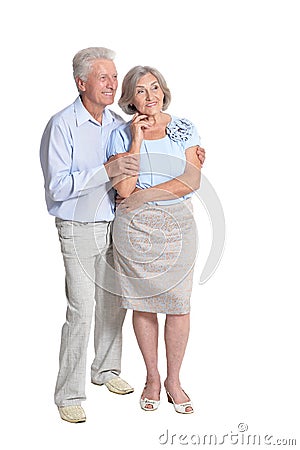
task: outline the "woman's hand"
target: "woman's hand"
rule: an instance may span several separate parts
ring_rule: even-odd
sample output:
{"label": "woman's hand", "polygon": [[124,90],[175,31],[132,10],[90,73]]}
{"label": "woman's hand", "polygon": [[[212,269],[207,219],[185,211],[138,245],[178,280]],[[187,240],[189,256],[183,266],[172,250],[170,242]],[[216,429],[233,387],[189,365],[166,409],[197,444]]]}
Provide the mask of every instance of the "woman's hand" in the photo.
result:
{"label": "woman's hand", "polygon": [[[126,153],[129,157],[134,158],[134,162],[139,163],[139,158],[141,146],[142,142],[144,138],[144,130],[152,126],[149,122],[148,118],[149,117],[145,115],[135,114],[130,125],[130,128],[132,136],[132,140],[130,148]],[[121,197],[127,198],[135,189],[139,173],[138,170],[136,173],[132,172],[132,175],[125,173],[126,177],[123,176],[113,179],[113,185],[116,190]],[[131,159],[130,161],[131,165],[132,163]],[[135,169],[132,166],[131,169]]]}
{"label": "woman's hand", "polygon": [[[115,199],[116,207],[118,207],[124,199],[124,197],[122,197],[118,194],[117,194]],[[140,189],[142,188],[136,187],[133,192],[134,194],[134,192],[138,192],[142,190]]]}
{"label": "woman's hand", "polygon": [[133,116],[133,118],[130,126],[132,137],[132,141],[141,144],[141,143],[144,138],[144,130],[149,128],[152,126],[149,121],[147,115],[142,115],[138,113]]}
{"label": "woman's hand", "polygon": [[127,213],[133,211],[137,209],[145,203],[145,202],[143,190],[144,189],[136,188],[134,192],[128,197],[124,199],[119,198],[117,201],[118,205],[118,209],[122,212]]}

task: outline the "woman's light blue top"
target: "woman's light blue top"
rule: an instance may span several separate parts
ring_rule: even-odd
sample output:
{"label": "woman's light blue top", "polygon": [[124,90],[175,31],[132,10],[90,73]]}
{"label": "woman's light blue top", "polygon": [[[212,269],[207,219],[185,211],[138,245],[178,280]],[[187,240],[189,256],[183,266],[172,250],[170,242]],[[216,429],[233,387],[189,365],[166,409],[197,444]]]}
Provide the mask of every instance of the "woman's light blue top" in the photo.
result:
{"label": "woman's light blue top", "polygon": [[[137,182],[137,187],[144,189],[160,184],[175,178],[183,174],[186,166],[186,159],[185,150],[193,146],[200,145],[200,139],[196,127],[188,120],[172,116],[170,122],[166,128],[166,136],[160,139],[154,140],[143,140],[140,151],[140,170]],[[131,121],[118,127],[112,132],[107,152],[107,158],[117,154],[127,152],[131,146],[132,138],[130,128]],[[190,193],[178,199],[170,200],[160,200],[152,203],[163,205],[171,204],[188,198],[193,194]]]}

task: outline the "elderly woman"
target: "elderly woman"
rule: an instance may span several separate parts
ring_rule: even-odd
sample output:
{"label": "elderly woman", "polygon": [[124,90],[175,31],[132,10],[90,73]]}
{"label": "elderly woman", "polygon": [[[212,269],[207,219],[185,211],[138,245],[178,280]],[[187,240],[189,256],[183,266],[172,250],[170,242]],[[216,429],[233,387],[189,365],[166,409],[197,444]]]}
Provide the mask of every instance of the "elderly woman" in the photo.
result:
{"label": "elderly woman", "polygon": [[159,407],[161,383],[158,367],[158,313],[166,314],[164,333],[167,363],[167,376],[164,384],[169,402],[173,404],[176,412],[187,414],[194,412],[191,400],[181,387],[180,378],[180,371],[189,335],[190,313],[190,300],[193,278],[193,270],[197,247],[197,236],[192,210],[191,195],[200,185],[201,160],[198,156],[200,140],[195,126],[187,119],[179,118],[164,112],[170,103],[171,95],[164,78],[158,70],[147,66],[136,66],[128,72],[123,81],[122,92],[119,105],[125,113],[133,115],[133,119],[129,123],[122,125],[113,132],[107,156],[122,157],[125,152],[136,155],[140,163],[140,175],[127,177],[119,176],[114,181],[114,186],[120,197],[125,198],[117,209],[113,233],[115,267],[118,272],[122,299],[122,308],[133,309],[133,325],[138,344],[143,356],[147,372],[146,383],[139,403],[143,410],[152,411]]}

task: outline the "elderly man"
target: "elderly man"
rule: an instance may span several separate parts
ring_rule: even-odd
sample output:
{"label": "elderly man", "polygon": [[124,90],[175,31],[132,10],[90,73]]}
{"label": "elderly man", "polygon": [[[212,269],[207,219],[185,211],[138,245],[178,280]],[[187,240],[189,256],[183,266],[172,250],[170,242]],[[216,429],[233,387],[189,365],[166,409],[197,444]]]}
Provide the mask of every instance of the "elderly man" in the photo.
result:
{"label": "elderly man", "polygon": [[[127,155],[106,162],[106,150],[111,132],[122,123],[123,119],[106,107],[113,104],[118,84],[116,67],[113,61],[115,55],[113,51],[100,47],[92,47],[78,52],[73,59],[73,73],[79,94],[74,103],[52,117],[46,127],[41,141],[40,156],[45,182],[45,196],[49,213],[55,217],[64,262],[67,303],[66,321],[62,329],[58,376],[55,391],[55,402],[58,407],[61,418],[70,422],[84,422],[86,418],[81,402],[86,399],[85,388],[87,348],[94,309],[94,343],[95,355],[91,368],[91,383],[106,386],[112,393],[123,394],[133,392],[133,388],[119,377],[121,367],[122,327],[126,310],[119,307],[119,299],[108,286],[114,286],[112,264],[111,227],[114,216],[114,206],[115,200],[111,180],[120,175],[134,176],[138,174],[138,161],[134,155]],[[204,160],[204,152],[199,150],[199,159]]]}

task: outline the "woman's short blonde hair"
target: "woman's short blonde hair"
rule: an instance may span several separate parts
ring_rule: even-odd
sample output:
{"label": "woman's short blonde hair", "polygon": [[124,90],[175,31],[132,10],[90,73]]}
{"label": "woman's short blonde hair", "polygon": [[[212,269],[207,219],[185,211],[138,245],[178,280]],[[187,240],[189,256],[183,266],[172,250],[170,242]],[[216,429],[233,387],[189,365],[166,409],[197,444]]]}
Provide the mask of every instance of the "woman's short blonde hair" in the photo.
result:
{"label": "woman's short blonde hair", "polygon": [[157,79],[158,83],[164,94],[163,105],[162,110],[166,110],[169,105],[171,101],[171,94],[164,77],[158,70],[152,67],[148,66],[135,66],[126,74],[123,80],[121,96],[119,100],[118,104],[123,111],[127,114],[132,115],[136,113],[137,111],[135,107],[132,103],[134,97],[137,84],[140,78],[149,73],[150,73]]}

